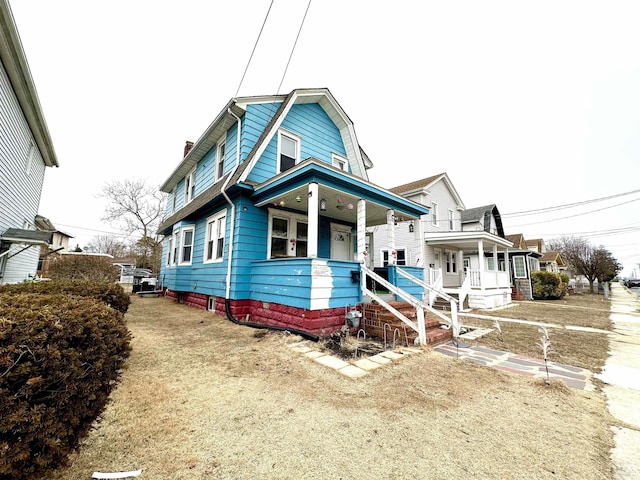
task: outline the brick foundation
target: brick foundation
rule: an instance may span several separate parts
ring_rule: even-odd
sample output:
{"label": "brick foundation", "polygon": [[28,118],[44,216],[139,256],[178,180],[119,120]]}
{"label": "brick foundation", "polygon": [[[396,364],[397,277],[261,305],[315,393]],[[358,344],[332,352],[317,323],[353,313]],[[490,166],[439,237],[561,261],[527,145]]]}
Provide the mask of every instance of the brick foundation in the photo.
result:
{"label": "brick foundation", "polygon": [[[321,336],[326,336],[339,329],[345,324],[345,307],[319,310],[310,310],[269,302],[250,300],[230,300],[230,307],[231,313],[235,319],[242,322],[247,321],[254,323],[299,330]],[[209,296],[202,294],[190,292],[178,292],[167,289],[166,296],[186,305],[207,310],[208,306]],[[215,313],[226,316],[225,299],[221,297],[215,297],[214,305]]]}

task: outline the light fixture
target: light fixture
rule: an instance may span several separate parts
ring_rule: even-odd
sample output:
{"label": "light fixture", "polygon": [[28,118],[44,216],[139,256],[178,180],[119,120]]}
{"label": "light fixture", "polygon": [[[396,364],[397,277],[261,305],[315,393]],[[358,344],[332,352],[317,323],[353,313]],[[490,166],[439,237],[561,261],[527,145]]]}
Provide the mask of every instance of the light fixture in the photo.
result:
{"label": "light fixture", "polygon": [[323,196],[320,200],[320,211],[326,211],[327,203],[326,198]]}
{"label": "light fixture", "polygon": [[296,202],[300,203],[302,200],[302,198],[299,194],[298,197],[297,195],[295,199],[296,201]]}
{"label": "light fixture", "polygon": [[287,204],[286,203],[284,200],[281,200],[279,203],[280,206],[283,207]]}
{"label": "light fixture", "polygon": [[413,219],[409,224],[409,232],[412,233],[414,232],[414,224]]}

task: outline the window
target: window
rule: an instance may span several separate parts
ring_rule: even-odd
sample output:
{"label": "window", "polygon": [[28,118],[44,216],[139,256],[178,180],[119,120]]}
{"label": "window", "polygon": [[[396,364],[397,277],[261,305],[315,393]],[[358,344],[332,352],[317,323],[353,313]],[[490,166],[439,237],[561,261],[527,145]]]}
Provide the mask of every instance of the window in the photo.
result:
{"label": "window", "polygon": [[25,172],[28,176],[29,175],[31,171],[35,156],[35,147],[33,143],[31,143],[30,146],[27,158],[26,157],[25,168]]}
{"label": "window", "polygon": [[431,213],[432,225],[437,227],[438,225],[438,217],[437,206],[438,206],[436,202],[432,202],[431,211]]}
{"label": "window", "polygon": [[216,175],[215,180],[218,181],[223,177],[224,173],[224,167],[226,151],[226,141],[222,140],[218,145],[217,151],[216,170]]}
{"label": "window", "polygon": [[456,274],[457,272],[457,256],[456,252],[448,251],[446,253],[445,251],[446,267],[446,273],[451,274]]}
{"label": "window", "polygon": [[187,176],[185,179],[185,202],[184,200],[185,205],[193,200],[195,196],[196,180],[196,169],[194,168]]}
{"label": "window", "polygon": [[495,270],[495,262],[493,257],[488,257],[486,258],[487,270],[491,271]]}
{"label": "window", "polygon": [[172,206],[172,213],[175,213],[177,204],[177,190],[175,186],[172,192],[172,200],[171,198]]}
{"label": "window", "polygon": [[347,171],[348,161],[344,158],[336,154],[332,154],[332,165],[335,167],[341,169],[339,170]]}
{"label": "window", "polygon": [[523,256],[514,256],[513,258],[514,270],[514,274],[516,278],[526,278],[525,257]]}
{"label": "window", "polygon": [[180,258],[180,265],[190,265],[192,261],[192,256],[194,236],[194,227],[188,227],[182,229],[181,241]]}
{"label": "window", "polygon": [[306,217],[298,215],[278,211],[276,216],[271,216],[269,237],[270,239],[270,258],[285,257],[307,257],[308,233],[308,225]]}
{"label": "window", "polygon": [[279,134],[279,141],[278,150],[279,148],[278,159],[279,163],[277,173],[284,172],[294,167],[299,160],[299,148],[300,140],[292,135],[281,132]]}
{"label": "window", "polygon": [[210,262],[220,261],[223,259],[225,235],[226,223],[226,212],[222,211],[207,219],[207,226],[205,244],[205,263]]}
{"label": "window", "polygon": [[449,227],[449,231],[453,231],[455,226],[454,223],[454,214],[453,210],[448,210],[448,217]]}
{"label": "window", "polygon": [[166,263],[168,266],[172,264],[173,243],[173,234],[168,240],[167,256]]}
{"label": "window", "polygon": [[[406,265],[406,249],[397,249],[396,252],[396,265]],[[389,250],[382,250],[382,262],[384,268],[389,265]]]}

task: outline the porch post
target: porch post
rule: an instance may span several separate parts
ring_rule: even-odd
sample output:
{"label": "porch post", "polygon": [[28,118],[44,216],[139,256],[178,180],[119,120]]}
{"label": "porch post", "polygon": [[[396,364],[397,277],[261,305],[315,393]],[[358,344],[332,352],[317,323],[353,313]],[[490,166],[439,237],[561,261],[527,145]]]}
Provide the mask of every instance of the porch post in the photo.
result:
{"label": "porch post", "polygon": [[511,278],[510,274],[509,255],[509,248],[505,247],[504,253],[505,263],[505,271],[507,279],[508,280],[510,286],[510,278]]}
{"label": "porch post", "polygon": [[357,261],[361,264],[365,266],[366,256],[372,252],[366,252],[366,201],[363,199],[359,199],[357,203],[357,223],[356,227],[357,237]]}
{"label": "porch post", "polygon": [[478,246],[479,268],[480,276],[481,290],[484,291],[485,289],[485,266],[484,253],[483,240],[479,238],[478,242]]}
{"label": "porch post", "polygon": [[396,265],[396,256],[392,253],[396,251],[395,242],[395,219],[394,210],[390,209],[387,212],[387,226],[388,248],[388,265]]}
{"label": "porch post", "polygon": [[318,184],[312,181],[308,186],[308,228],[307,251],[307,257],[317,258],[318,254],[318,234],[319,216],[318,205],[319,201],[318,194]]}
{"label": "porch post", "polygon": [[494,267],[493,270],[497,272],[499,270],[498,265],[498,257],[497,252],[498,254],[497,245],[498,244],[494,244],[493,247],[493,253],[492,251]]}

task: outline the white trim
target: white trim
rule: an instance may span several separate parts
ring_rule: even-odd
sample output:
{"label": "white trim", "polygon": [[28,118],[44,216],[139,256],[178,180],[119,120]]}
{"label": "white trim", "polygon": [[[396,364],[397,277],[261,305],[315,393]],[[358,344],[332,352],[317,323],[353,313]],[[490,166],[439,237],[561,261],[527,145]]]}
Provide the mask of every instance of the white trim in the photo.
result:
{"label": "white trim", "polygon": [[338,154],[334,153],[332,153],[332,166],[346,172],[348,172],[348,168],[349,164],[348,159]]}
{"label": "white trim", "polygon": [[431,218],[431,223],[432,225],[437,227],[438,225],[438,203],[433,201],[431,203],[431,212],[430,210]]}
{"label": "white trim", "polygon": [[[191,225],[180,228],[180,246],[179,265],[192,265],[194,250],[195,226]],[[185,234],[191,233],[191,242],[188,244],[185,243]],[[185,248],[189,248],[189,259],[185,261]]]}
{"label": "white trim", "polygon": [[185,188],[184,195],[184,206],[191,202],[195,197],[196,177],[196,173],[197,165],[189,173],[185,178],[184,187]]}
{"label": "white trim", "polygon": [[291,168],[300,163],[301,141],[300,137],[292,133],[285,130],[280,129],[278,132],[277,150],[276,165],[276,175],[282,173],[281,166],[282,144],[283,136],[294,143],[295,152],[294,157],[290,157],[287,155],[289,158],[293,158],[294,164]]}
{"label": "white trim", "polygon": [[[216,152],[216,156],[214,176],[214,183],[218,181],[224,177],[224,166],[226,159],[226,135],[217,143]],[[222,166],[222,172],[220,172],[220,166]],[[224,148],[224,152],[220,151]]]}
{"label": "white trim", "polygon": [[[527,263],[524,255],[516,255],[512,257],[513,265],[514,278],[527,278]],[[518,275],[517,269],[516,266],[516,259],[521,259],[523,263],[522,262],[522,266],[524,270],[524,275]]]}
{"label": "white trim", "polygon": [[[297,222],[306,224],[308,230],[308,217],[291,212],[273,209],[269,209],[268,226],[268,245],[267,258],[272,258],[272,233],[273,219],[277,218],[278,219],[287,220],[287,227],[285,249],[287,257],[296,257],[297,229]],[[307,246],[309,241],[307,237]]]}
{"label": "white trim", "polygon": [[[224,259],[224,246],[226,242],[226,222],[227,210],[225,209],[211,216],[206,219],[206,224],[205,241],[203,251],[203,263],[205,264],[222,262]],[[223,240],[222,249],[221,253],[218,250],[218,242],[219,238]],[[207,258],[209,251],[209,245],[211,242],[211,258]],[[225,219],[222,223],[219,220]]]}
{"label": "white trim", "polygon": [[[381,266],[383,267],[387,266],[392,265],[389,260],[389,249],[380,249],[380,254]],[[395,250],[398,254],[400,252],[404,252],[404,260],[403,258],[404,263],[399,263],[399,255],[396,255],[395,263],[393,265],[404,266],[409,265],[407,253],[407,248],[398,248]],[[385,265],[384,257],[387,253],[387,264]]]}
{"label": "white trim", "polygon": [[454,231],[455,229],[455,219],[454,212],[452,209],[448,209],[448,227],[449,231]]}

